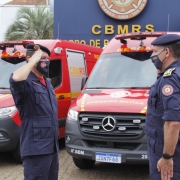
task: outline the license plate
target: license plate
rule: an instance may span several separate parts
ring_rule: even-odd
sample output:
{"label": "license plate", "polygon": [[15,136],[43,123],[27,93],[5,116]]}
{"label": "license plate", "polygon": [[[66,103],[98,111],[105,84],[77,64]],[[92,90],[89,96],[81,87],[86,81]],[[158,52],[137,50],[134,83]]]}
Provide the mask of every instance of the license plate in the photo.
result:
{"label": "license plate", "polygon": [[121,154],[116,154],[106,153],[96,152],[96,161],[101,162],[116,163],[121,163]]}

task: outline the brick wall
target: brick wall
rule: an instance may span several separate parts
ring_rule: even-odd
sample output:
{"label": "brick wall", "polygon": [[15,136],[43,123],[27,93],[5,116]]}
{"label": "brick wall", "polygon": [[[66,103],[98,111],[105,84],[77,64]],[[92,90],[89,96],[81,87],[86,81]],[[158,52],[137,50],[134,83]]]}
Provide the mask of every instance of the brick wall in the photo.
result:
{"label": "brick wall", "polygon": [[46,0],[14,0],[8,3],[5,4],[7,5],[30,5],[41,4],[46,5]]}

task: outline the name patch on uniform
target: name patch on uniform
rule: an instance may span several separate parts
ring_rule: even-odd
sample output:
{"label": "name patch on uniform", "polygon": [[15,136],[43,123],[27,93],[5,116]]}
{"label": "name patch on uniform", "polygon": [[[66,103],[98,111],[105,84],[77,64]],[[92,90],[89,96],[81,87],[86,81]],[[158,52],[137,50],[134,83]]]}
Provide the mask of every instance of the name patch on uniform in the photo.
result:
{"label": "name patch on uniform", "polygon": [[40,86],[42,85],[36,82],[32,81],[32,83],[36,85]]}
{"label": "name patch on uniform", "polygon": [[170,96],[173,92],[173,87],[170,85],[165,85],[162,89],[162,93],[166,96]]}

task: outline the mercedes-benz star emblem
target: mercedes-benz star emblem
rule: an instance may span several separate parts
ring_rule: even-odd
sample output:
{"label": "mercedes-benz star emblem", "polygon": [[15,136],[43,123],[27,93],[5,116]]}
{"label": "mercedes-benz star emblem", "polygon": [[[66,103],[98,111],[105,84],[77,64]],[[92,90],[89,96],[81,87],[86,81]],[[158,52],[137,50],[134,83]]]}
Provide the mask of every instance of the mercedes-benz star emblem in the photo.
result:
{"label": "mercedes-benz star emblem", "polygon": [[113,117],[109,116],[105,117],[102,121],[102,126],[105,131],[110,131],[114,130],[114,129],[116,126],[116,121]]}

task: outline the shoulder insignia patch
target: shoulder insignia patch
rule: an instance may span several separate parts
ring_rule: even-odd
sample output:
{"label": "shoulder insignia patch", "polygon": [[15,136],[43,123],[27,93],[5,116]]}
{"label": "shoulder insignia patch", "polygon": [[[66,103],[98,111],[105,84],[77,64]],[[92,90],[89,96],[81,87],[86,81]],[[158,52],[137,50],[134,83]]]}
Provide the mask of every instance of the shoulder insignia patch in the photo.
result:
{"label": "shoulder insignia patch", "polygon": [[165,85],[162,89],[162,93],[166,96],[170,96],[173,92],[174,91],[172,86],[167,84],[168,85]]}
{"label": "shoulder insignia patch", "polygon": [[164,77],[168,77],[171,76],[172,72],[176,69],[175,68],[171,68],[167,70],[166,70],[163,75]]}

